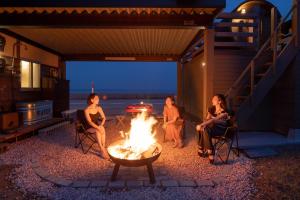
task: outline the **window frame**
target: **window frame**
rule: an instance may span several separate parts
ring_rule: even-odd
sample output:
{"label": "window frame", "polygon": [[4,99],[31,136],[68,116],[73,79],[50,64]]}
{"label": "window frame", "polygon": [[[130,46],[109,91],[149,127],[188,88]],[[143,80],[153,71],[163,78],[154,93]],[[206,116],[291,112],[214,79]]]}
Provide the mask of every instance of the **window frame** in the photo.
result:
{"label": "window frame", "polygon": [[[41,75],[42,77],[41,68],[41,64],[39,62],[33,61],[26,59],[20,59],[20,90],[23,91],[41,91],[42,87],[41,78],[42,80]],[[22,75],[22,69],[21,71],[22,66],[22,64],[21,66],[22,61],[29,62],[30,73],[31,78],[30,83],[31,87],[22,87],[21,83]],[[33,83],[34,81],[33,74],[34,72],[33,68],[34,64],[40,65],[39,66],[39,87],[35,88]]]}

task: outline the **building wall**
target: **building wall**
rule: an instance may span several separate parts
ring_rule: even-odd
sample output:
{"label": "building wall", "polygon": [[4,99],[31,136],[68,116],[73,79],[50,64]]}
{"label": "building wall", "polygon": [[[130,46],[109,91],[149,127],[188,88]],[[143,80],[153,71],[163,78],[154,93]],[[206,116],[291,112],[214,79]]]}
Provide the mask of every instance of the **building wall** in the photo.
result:
{"label": "building wall", "polygon": [[221,93],[221,94],[225,94],[228,89],[232,86],[234,82],[239,76],[249,63],[254,54],[252,52],[236,50],[222,49],[216,49],[215,52],[215,57],[214,78],[214,84],[213,88],[214,94]]}
{"label": "building wall", "polygon": [[[38,63],[54,67],[59,67],[59,56],[53,54],[41,49],[24,42],[20,42],[25,45],[21,45],[20,48],[19,52],[20,59],[25,59],[25,60],[38,62]],[[6,46],[5,44],[4,52],[0,52],[0,55],[12,57],[13,55],[13,46],[16,41],[17,43],[17,39],[2,33],[0,33],[1,36],[5,37],[6,41]],[[18,55],[17,54],[16,47],[15,49],[14,56]]]}
{"label": "building wall", "polygon": [[204,74],[202,65],[201,64],[203,61],[203,55],[201,54],[196,57],[190,62],[185,64],[184,65],[183,75],[184,81],[183,80],[184,85],[182,93],[183,97],[183,103],[186,114],[187,113],[191,115],[196,118],[201,119],[203,114],[203,100],[204,96],[203,87],[203,74]]}
{"label": "building wall", "polygon": [[[10,36],[0,33],[0,35],[5,37],[6,41],[4,52],[0,52],[0,57],[4,58],[8,66],[12,65],[12,58],[14,53],[15,60],[14,63],[16,73],[12,75],[10,71],[5,70],[5,72],[0,73],[0,112],[8,112],[15,111],[16,102],[21,101],[53,100],[54,104],[54,112],[55,116],[59,116],[61,111],[69,108],[69,82],[65,80],[65,77],[60,75],[61,71],[64,66],[64,62],[60,61],[60,57],[24,42],[20,41],[21,45],[16,48],[13,54],[13,46],[18,40]],[[24,90],[21,88],[20,73],[20,60],[25,60],[41,64],[41,89],[29,89]],[[55,72],[57,73],[50,73]]]}
{"label": "building wall", "polygon": [[300,83],[299,79],[300,75],[300,68],[299,70],[300,62],[300,54],[299,52],[294,61],[290,65],[276,84],[272,90],[272,115],[274,131],[275,130],[282,133],[287,134],[290,128],[295,129],[300,129],[300,108],[299,104],[300,100]]}

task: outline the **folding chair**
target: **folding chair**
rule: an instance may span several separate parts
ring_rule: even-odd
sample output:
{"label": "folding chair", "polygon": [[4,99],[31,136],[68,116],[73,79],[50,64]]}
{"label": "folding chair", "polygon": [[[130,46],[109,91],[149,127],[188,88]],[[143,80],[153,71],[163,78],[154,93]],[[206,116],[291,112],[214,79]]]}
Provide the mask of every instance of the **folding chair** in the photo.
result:
{"label": "folding chair", "polygon": [[[77,110],[77,120],[75,123],[76,130],[75,141],[75,148],[77,148],[80,144],[83,153],[85,154],[89,152],[89,150],[94,146],[92,145],[97,144],[97,140],[95,137],[95,133],[93,132],[88,131],[89,125],[88,127],[88,123],[85,117],[84,111],[82,110]],[[83,142],[88,141],[91,143],[87,145],[87,148],[84,148]]]}
{"label": "folding chair", "polygon": [[[226,164],[228,161],[229,156],[231,151],[234,149],[233,147],[233,143],[234,139],[236,142],[236,146],[235,148],[237,152],[234,153],[238,156],[239,156],[239,152],[238,135],[238,127],[234,117],[232,117],[231,122],[231,126],[227,127],[226,131],[225,131],[224,135],[220,136],[214,136],[212,137],[215,157],[216,158],[218,157],[222,162],[222,163]],[[224,160],[220,154],[220,151],[226,144],[228,148],[226,155],[225,159]]]}

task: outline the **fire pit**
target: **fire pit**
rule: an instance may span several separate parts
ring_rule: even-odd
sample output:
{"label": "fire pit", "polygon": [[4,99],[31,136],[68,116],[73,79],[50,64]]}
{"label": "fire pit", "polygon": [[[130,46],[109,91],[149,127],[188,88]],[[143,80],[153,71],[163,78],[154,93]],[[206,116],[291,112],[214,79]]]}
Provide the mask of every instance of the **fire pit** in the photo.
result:
{"label": "fire pit", "polygon": [[[113,172],[111,178],[112,181],[116,180],[117,176],[120,166],[133,167],[147,166],[148,173],[150,181],[150,183],[155,183],[155,178],[153,169],[152,164],[155,160],[157,160],[160,155],[162,148],[160,144],[156,143],[156,144],[143,153],[142,152],[141,158],[137,159],[120,158],[115,156],[109,149],[108,152],[111,159],[115,164]],[[115,145],[119,145],[124,141],[119,141],[115,143],[112,144]],[[127,151],[124,149],[120,149],[120,151]]]}
{"label": "fire pit", "polygon": [[159,157],[162,150],[161,145],[157,143],[155,137],[156,133],[153,129],[153,125],[157,123],[156,119],[154,117],[148,116],[146,112],[142,112],[135,117],[131,121],[131,128],[129,132],[125,133],[121,131],[121,135],[124,139],[116,142],[112,144],[108,147],[108,153],[111,159],[115,164],[113,172],[111,179],[113,182],[116,178],[121,165],[129,167],[134,167],[147,166],[149,176],[150,180],[150,183],[155,183],[155,179],[152,164]]}

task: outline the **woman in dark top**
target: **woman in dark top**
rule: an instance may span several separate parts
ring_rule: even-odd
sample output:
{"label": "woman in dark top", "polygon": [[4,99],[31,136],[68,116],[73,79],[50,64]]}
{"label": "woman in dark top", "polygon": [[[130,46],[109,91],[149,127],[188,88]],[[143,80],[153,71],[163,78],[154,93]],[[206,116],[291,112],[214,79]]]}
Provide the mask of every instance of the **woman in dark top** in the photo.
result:
{"label": "woman in dark top", "polygon": [[105,147],[105,130],[104,126],[106,118],[104,113],[102,109],[98,104],[99,104],[99,98],[96,94],[92,93],[93,94],[90,94],[87,101],[88,105],[84,110],[85,116],[90,127],[88,130],[90,132],[94,132],[96,135],[99,147],[101,152],[101,156],[105,159],[109,160],[109,156]]}
{"label": "woman in dark top", "polygon": [[212,140],[212,136],[220,136],[224,134],[228,126],[229,115],[228,114],[226,107],[226,101],[224,95],[218,94],[212,98],[212,107],[209,108],[207,116],[205,121],[202,123],[196,126],[196,130],[199,131],[200,136],[199,144],[199,148],[198,152],[199,156],[204,157],[206,152],[207,152],[209,160],[212,165],[214,158]]}

